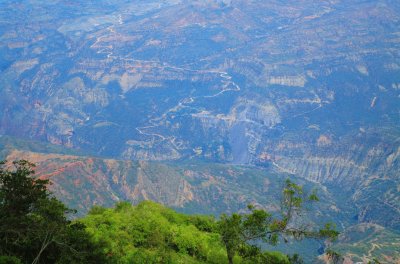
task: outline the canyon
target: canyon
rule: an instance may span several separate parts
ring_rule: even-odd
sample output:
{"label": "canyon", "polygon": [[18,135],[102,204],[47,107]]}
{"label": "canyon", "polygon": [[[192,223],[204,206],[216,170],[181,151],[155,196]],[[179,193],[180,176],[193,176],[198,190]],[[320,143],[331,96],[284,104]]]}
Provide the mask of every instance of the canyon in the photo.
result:
{"label": "canyon", "polygon": [[[214,214],[241,210],[249,203],[266,204],[277,197],[277,190],[282,179],[290,177],[322,191],[325,207],[318,209],[320,213],[336,220],[344,233],[341,243],[353,251],[349,255],[358,260],[371,260],[375,255],[388,263],[396,263],[400,257],[392,249],[399,248],[400,222],[400,4],[394,0],[266,1],[217,1],[152,0],[148,1],[107,0],[78,2],[61,0],[43,3],[31,0],[17,2],[6,0],[0,3],[0,138],[1,157],[9,160],[25,158],[37,163],[37,176],[51,179],[54,194],[83,215],[93,204],[111,206],[118,200],[128,200],[134,203],[144,199],[150,199],[187,212]],[[352,241],[356,230],[366,230],[368,240],[374,249],[360,249],[359,241]],[[392,245],[385,240],[385,236],[394,241]]]}

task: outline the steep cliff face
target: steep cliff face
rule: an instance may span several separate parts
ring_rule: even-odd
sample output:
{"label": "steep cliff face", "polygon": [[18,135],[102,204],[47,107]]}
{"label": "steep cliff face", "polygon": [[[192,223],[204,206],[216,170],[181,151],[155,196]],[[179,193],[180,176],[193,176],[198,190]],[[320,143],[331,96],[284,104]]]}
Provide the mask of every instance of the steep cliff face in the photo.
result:
{"label": "steep cliff face", "polygon": [[[265,151],[272,156],[271,160],[275,166],[285,168],[295,174],[316,182],[340,184],[349,188],[353,188],[361,182],[367,182],[376,178],[380,179],[389,178],[395,179],[395,175],[399,168],[399,144],[396,131],[382,135],[382,131],[363,131],[339,138],[334,138],[330,135],[318,135],[318,133],[310,137],[307,143],[299,143],[293,140],[280,140],[276,146],[274,142],[266,146]],[[347,177],[351,174],[351,178]]]}
{"label": "steep cliff face", "polygon": [[397,131],[360,131],[351,136],[347,136],[337,139],[329,135],[315,135],[310,138],[309,144],[300,143],[295,140],[281,140],[276,146],[274,141],[265,148],[263,152],[268,153],[268,159],[264,159],[265,163],[273,165],[277,170],[299,176],[314,182],[318,182],[328,186],[340,187],[340,193],[346,193],[351,194],[352,200],[358,211],[358,222],[371,222],[396,229],[400,228],[399,224],[400,216],[399,190],[400,183],[398,175],[399,168],[399,144]]}

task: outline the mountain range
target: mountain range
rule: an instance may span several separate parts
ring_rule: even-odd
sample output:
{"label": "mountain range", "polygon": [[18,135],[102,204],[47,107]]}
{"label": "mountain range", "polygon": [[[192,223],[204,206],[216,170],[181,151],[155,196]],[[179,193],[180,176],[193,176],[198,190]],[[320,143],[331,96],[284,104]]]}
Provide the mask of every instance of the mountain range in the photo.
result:
{"label": "mountain range", "polygon": [[273,211],[282,179],[290,177],[321,190],[323,204],[315,212],[336,221],[344,233],[338,247],[353,260],[366,260],[378,257],[389,264],[399,262],[400,205],[400,2],[392,0],[349,0],[308,1],[276,0],[269,1],[219,0],[186,1],[182,0],[105,0],[80,2],[61,0],[45,2],[30,0],[16,1],[5,0],[0,2],[0,135],[1,156],[9,160],[25,158],[38,164],[37,172],[40,177],[50,178],[55,195],[83,215],[94,204],[109,206],[120,200],[128,200],[134,203],[144,199],[151,199],[186,212],[214,214],[239,211],[249,203],[257,203]]}

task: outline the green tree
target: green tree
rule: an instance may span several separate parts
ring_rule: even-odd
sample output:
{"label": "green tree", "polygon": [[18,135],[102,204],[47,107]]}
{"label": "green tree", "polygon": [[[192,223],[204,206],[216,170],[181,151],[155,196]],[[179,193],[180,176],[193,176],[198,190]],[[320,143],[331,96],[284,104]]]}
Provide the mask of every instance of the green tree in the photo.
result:
{"label": "green tree", "polygon": [[90,240],[89,236],[82,224],[74,223],[67,219],[67,215],[75,211],[69,209],[62,203],[52,196],[46,188],[50,181],[32,177],[34,174],[34,164],[24,160],[13,162],[13,167],[7,167],[5,162],[0,162],[0,255],[9,256],[14,256],[20,259],[24,262],[35,263],[97,263],[102,257],[97,248]]}
{"label": "green tree", "polygon": [[[304,209],[304,203],[309,202],[318,201],[318,197],[314,191],[308,196],[303,192],[303,187],[294,183],[287,179],[282,192],[282,202],[280,212],[280,216],[277,217],[261,209],[257,209],[250,205],[248,208],[250,212],[246,214],[239,214],[235,213],[229,216],[223,213],[219,221],[219,230],[222,241],[225,246],[229,263],[232,264],[235,254],[239,253],[244,257],[250,258],[262,254],[258,247],[253,245],[249,246],[249,242],[260,241],[275,245],[279,242],[280,236],[285,240],[289,237],[296,239],[311,238],[334,239],[339,235],[332,224],[326,224],[324,228],[316,231],[310,229],[304,226],[297,226],[293,220],[301,215],[301,213]],[[264,259],[260,256],[259,259]]]}

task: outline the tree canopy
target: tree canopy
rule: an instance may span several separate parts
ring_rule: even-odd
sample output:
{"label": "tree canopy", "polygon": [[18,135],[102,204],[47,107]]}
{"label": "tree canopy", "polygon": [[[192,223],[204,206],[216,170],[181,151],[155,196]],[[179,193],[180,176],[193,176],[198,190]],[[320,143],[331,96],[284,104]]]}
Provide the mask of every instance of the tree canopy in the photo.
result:
{"label": "tree canopy", "polygon": [[104,258],[96,245],[91,242],[90,236],[86,231],[86,227],[81,223],[68,220],[67,215],[74,212],[68,208],[54,197],[47,191],[48,180],[33,177],[35,164],[22,160],[13,162],[11,168],[4,162],[0,162],[0,255],[4,255],[1,260],[6,263],[17,263],[17,259],[23,263],[103,263]]}
{"label": "tree canopy", "polygon": [[[218,220],[211,216],[182,214],[151,201],[144,201],[135,206],[125,202],[118,203],[114,208],[107,208],[95,207],[81,220],[87,227],[88,232],[92,234],[96,241],[103,245],[110,263],[212,263],[219,264],[228,262],[225,248],[218,225]],[[284,254],[277,252],[261,252],[256,257],[270,260],[266,262],[258,263],[282,264],[289,264],[289,258]],[[254,263],[255,256],[250,257],[238,254],[234,256],[235,263]]]}

